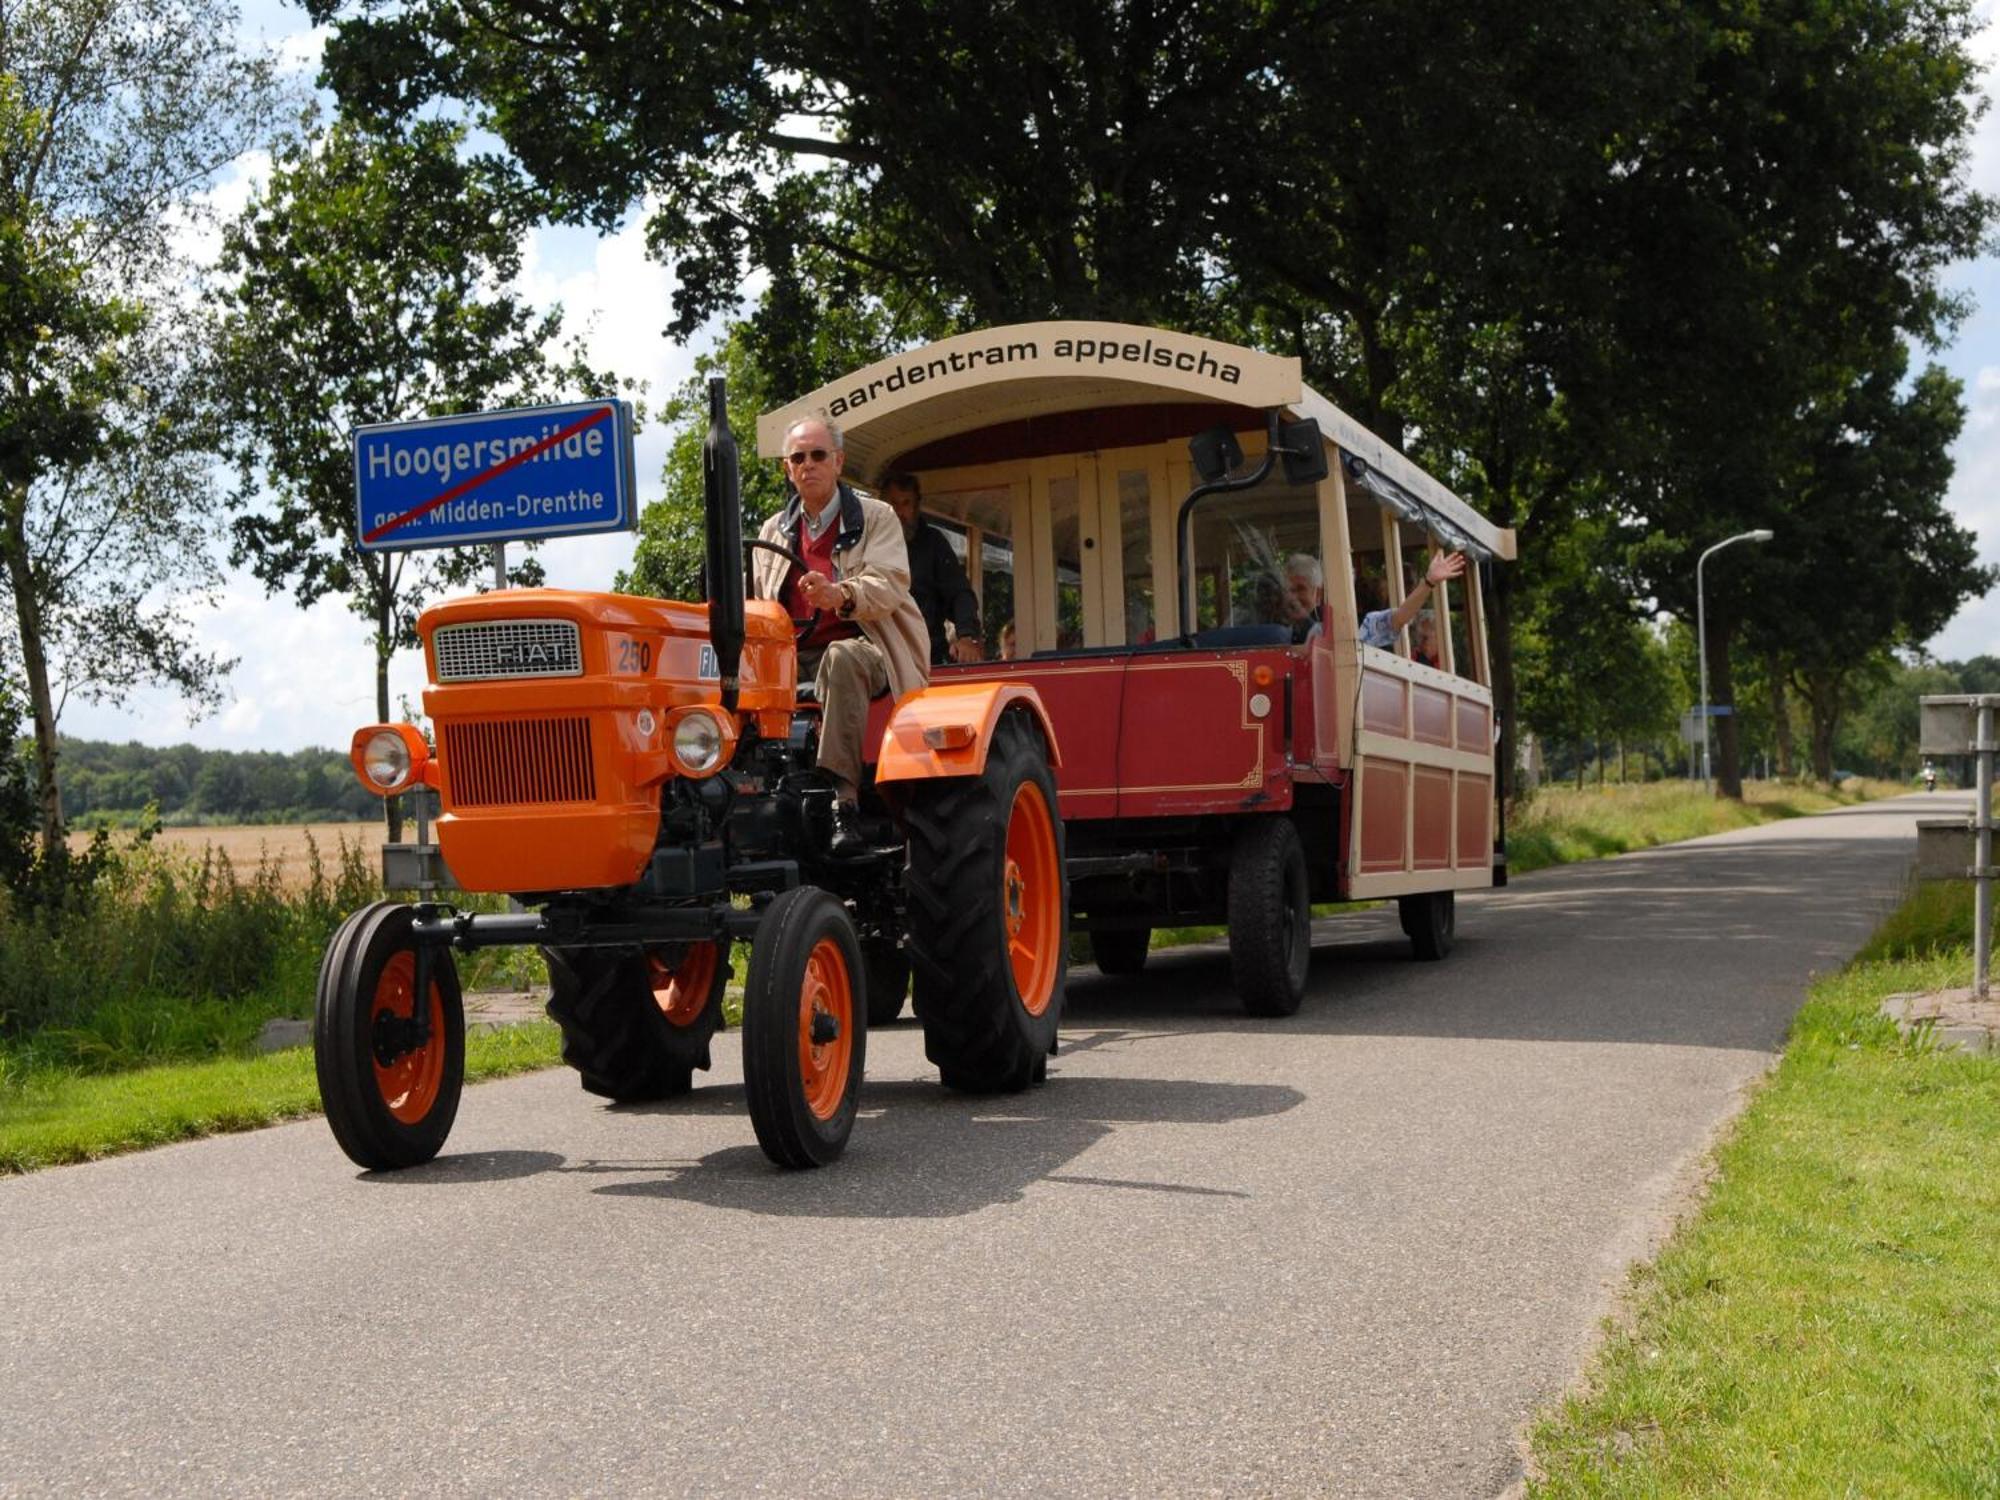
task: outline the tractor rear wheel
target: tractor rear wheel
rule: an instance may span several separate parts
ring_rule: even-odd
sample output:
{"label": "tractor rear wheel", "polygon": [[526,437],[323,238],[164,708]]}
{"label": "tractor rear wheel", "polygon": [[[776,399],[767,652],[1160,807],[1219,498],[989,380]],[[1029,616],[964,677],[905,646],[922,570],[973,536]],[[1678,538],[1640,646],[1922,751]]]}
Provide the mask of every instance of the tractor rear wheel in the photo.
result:
{"label": "tractor rear wheel", "polygon": [[862,948],[866,977],[866,1007],[870,1028],[891,1024],[900,1017],[907,998],[910,980],[910,963],[907,955],[897,944],[880,940],[863,941]]}
{"label": "tractor rear wheel", "polygon": [[722,1024],[723,997],[729,973],[727,941],[652,945],[644,949],[545,948],[552,990],[546,1011],[562,1030],[562,1059],[578,1072],[585,1091],[619,1102],[647,1102],[683,1095],[691,1089],[693,1071],[711,1066],[710,1040]]}
{"label": "tractor rear wheel", "polygon": [[1088,934],[1093,960],[1101,973],[1108,976],[1136,975],[1144,969],[1148,958],[1151,928],[1098,930],[1093,928]]}
{"label": "tractor rear wheel", "polygon": [[1230,954],[1235,988],[1246,1013],[1264,1018],[1295,1014],[1304,998],[1310,955],[1311,922],[1307,873],[1302,846],[1290,818],[1267,814],[1247,821],[1232,847],[1228,875],[1227,908]]}
{"label": "tractor rear wheel", "polygon": [[316,1073],[327,1120],[341,1149],[359,1166],[371,1170],[409,1167],[435,1158],[452,1126],[463,1086],[465,1026],[460,986],[450,949],[437,947],[428,956],[421,1041],[417,1034],[416,949],[410,933],[415,914],[409,906],[385,900],[352,915],[335,934],[319,968],[313,1034]]}
{"label": "tractor rear wheel", "polygon": [[1443,960],[1451,950],[1455,934],[1455,892],[1443,891],[1401,897],[1398,901],[1402,930],[1411,939],[1414,958],[1426,961]]}
{"label": "tractor rear wheel", "polygon": [[792,1168],[821,1167],[841,1156],[854,1125],[865,1061],[867,1020],[862,991],[865,981],[860,945],[848,913],[838,900],[815,887],[798,887],[776,896],[759,923],[745,986],[743,1029],[745,1082],[751,1119],[760,1146],[776,1165]]}
{"label": "tractor rear wheel", "polygon": [[1056,789],[1040,734],[1024,710],[1004,712],[980,776],[912,783],[903,813],[908,839],[907,893],[915,1010],[924,1027],[926,1051],[948,1087],[974,1092],[1017,1092],[1044,1078],[1064,1002],[1068,919],[1063,827],[1057,813]]}

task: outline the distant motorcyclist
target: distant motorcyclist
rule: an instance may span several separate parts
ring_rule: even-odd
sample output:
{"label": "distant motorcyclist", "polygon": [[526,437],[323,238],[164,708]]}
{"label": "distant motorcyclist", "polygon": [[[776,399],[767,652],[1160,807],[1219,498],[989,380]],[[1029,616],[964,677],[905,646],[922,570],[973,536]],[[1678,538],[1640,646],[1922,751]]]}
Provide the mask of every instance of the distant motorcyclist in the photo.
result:
{"label": "distant motorcyclist", "polygon": [[1935,792],[1937,779],[1936,767],[1927,761],[1923,766],[1922,777],[1927,792]]}

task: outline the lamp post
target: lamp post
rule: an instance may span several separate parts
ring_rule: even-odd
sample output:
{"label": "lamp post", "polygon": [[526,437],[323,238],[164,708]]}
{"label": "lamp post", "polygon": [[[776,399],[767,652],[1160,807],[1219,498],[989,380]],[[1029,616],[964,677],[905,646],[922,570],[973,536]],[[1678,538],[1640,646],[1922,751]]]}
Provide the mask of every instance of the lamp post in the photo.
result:
{"label": "lamp post", "polygon": [[1702,735],[1702,764],[1704,789],[1712,789],[1710,746],[1710,719],[1708,699],[1708,671],[1706,655],[1705,615],[1702,570],[1708,557],[1729,546],[1741,541],[1768,542],[1775,534],[1767,529],[1756,529],[1735,535],[1713,545],[1701,554],[1697,563],[1697,639],[1701,703],[1700,708]]}

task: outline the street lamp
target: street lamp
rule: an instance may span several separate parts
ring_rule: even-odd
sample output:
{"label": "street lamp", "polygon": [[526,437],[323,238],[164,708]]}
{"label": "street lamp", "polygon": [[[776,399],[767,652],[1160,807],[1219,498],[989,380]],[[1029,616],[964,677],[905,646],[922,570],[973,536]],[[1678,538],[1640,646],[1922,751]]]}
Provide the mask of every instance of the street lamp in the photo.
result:
{"label": "street lamp", "polygon": [[1712,789],[1710,749],[1710,724],[1702,568],[1708,558],[1715,553],[1738,542],[1748,541],[1761,543],[1770,541],[1775,533],[1767,529],[1756,529],[1732,536],[1710,547],[1699,556],[1697,564],[1697,637],[1701,703],[1702,751],[1703,780],[1705,789]]}

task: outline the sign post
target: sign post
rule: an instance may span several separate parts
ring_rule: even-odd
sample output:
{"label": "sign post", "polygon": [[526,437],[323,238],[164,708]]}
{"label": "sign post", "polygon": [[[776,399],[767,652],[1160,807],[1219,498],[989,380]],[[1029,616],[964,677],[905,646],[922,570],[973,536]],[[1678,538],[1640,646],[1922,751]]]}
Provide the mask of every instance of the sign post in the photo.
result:
{"label": "sign post", "polygon": [[504,586],[504,543],[509,540],[627,530],[636,524],[632,447],[634,422],[629,402],[608,400],[450,416],[357,428],[353,438],[358,542],[363,551],[483,545],[493,548],[496,586]]}
{"label": "sign post", "polygon": [[[1988,998],[1992,929],[1992,883],[1996,873],[1992,863],[1994,754],[1996,709],[2000,709],[2000,694],[1928,695],[1920,699],[1920,754],[1961,756],[1970,753],[1976,757],[1976,808],[1972,829],[1973,861],[1968,867],[1961,858],[1949,873],[1970,878],[1975,882],[1974,978],[1972,996],[1976,1001]],[[1920,865],[1926,825],[1919,825]],[[1934,857],[1928,862],[1936,868],[1942,863]]]}

